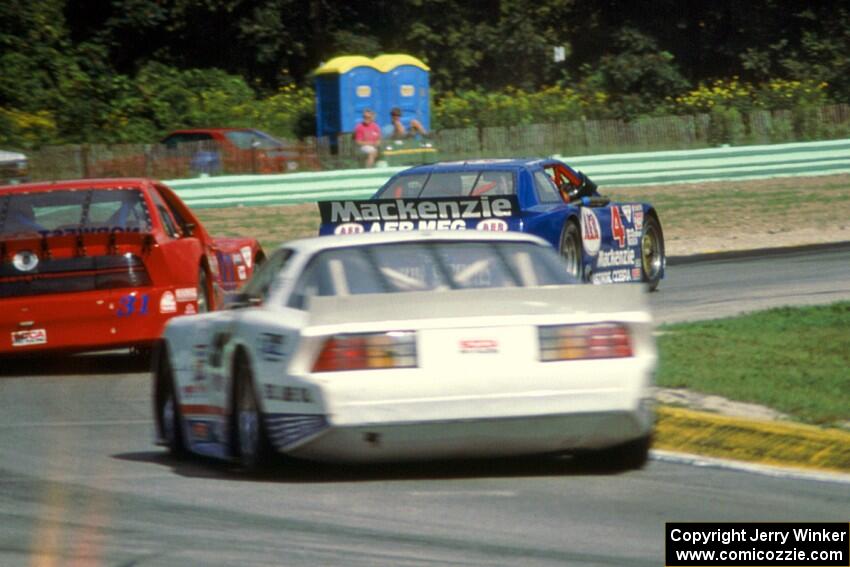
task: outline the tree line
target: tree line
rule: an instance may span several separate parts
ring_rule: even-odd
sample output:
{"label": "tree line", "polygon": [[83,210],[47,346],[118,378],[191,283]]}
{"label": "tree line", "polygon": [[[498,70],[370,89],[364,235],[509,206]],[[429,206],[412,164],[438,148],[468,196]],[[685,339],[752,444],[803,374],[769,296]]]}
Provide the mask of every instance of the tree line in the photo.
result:
{"label": "tree line", "polygon": [[631,120],[652,115],[723,109],[771,108],[850,101],[850,7],[829,1],[761,0],[716,0],[709,2],[598,0],[383,0],[336,2],[329,0],[3,0],[0,11],[0,144],[23,148],[63,142],[148,142],[170,129],[183,126],[254,125],[286,137],[311,135],[313,101],[311,72],[324,61],[341,54],[410,53],[431,66],[435,127],[453,127],[472,119],[498,123],[528,123],[555,114]]}

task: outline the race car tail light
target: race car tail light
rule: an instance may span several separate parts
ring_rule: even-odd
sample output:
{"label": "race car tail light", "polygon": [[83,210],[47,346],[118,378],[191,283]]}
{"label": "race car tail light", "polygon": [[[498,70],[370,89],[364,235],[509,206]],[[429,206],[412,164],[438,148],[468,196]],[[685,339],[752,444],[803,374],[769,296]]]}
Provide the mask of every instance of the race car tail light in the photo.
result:
{"label": "race car tail light", "polygon": [[629,331],[625,325],[614,323],[597,323],[591,324],[552,326],[538,327],[541,361],[554,361],[632,357],[633,353]]}
{"label": "race car tail light", "polygon": [[313,367],[313,372],[323,372],[399,368],[412,368],[417,366],[416,337],[415,332],[403,331],[361,334],[338,334],[326,338]]}

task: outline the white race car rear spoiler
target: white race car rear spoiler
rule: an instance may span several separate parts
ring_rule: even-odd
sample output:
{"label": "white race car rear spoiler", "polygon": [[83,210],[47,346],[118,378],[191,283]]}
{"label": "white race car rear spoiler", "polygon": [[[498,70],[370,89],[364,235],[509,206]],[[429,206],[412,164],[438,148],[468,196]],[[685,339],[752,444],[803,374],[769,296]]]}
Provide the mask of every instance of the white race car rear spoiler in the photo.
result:
{"label": "white race car rear spoiler", "polygon": [[310,334],[329,332],[318,327],[334,326],[333,332],[342,331],[341,326],[375,323],[384,325],[391,322],[414,321],[439,318],[453,318],[533,316],[542,320],[551,318],[553,323],[570,320],[583,321],[618,321],[640,323],[650,323],[652,319],[648,307],[645,287],[642,283],[616,286],[568,285],[514,288],[496,288],[354,295],[344,296],[312,297],[309,304]]}

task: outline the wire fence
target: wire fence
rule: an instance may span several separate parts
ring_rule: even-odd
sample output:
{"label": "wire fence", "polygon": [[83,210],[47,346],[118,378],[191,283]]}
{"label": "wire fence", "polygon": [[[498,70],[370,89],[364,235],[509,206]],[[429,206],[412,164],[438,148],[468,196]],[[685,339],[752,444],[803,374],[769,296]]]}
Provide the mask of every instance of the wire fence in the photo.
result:
{"label": "wire fence", "polygon": [[[579,120],[565,123],[435,130],[429,138],[389,144],[382,148],[382,159],[392,165],[407,165],[439,160],[560,155],[573,156],[683,149],[695,149],[723,145],[765,144],[850,137],[850,105],[842,104],[800,111],[757,111],[741,114],[706,114],[645,118],[628,122],[620,120]],[[270,150],[252,148],[236,152],[218,146],[213,142],[194,142],[172,147],[154,144],[78,145],[47,147],[28,153],[31,178],[35,180],[96,177],[148,177],[174,179],[209,175],[254,174],[362,167],[362,157],[349,133],[332,138],[311,138],[301,142],[288,142],[285,148]]]}

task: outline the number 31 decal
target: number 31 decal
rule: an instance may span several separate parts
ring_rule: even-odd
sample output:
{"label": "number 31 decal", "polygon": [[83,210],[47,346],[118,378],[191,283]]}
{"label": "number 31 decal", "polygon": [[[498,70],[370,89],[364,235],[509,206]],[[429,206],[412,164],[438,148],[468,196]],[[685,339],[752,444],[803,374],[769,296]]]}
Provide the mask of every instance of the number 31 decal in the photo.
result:
{"label": "number 31 decal", "polygon": [[146,294],[140,296],[132,295],[127,295],[120,297],[119,304],[116,314],[119,317],[128,317],[134,315],[148,315],[148,310],[149,296]]}
{"label": "number 31 decal", "polygon": [[626,236],[620,215],[619,208],[616,206],[611,206],[611,227],[613,240],[616,240],[620,248],[625,247]]}

